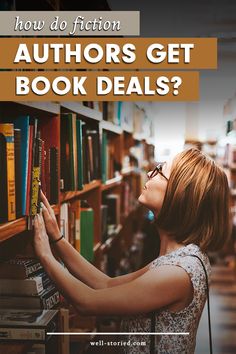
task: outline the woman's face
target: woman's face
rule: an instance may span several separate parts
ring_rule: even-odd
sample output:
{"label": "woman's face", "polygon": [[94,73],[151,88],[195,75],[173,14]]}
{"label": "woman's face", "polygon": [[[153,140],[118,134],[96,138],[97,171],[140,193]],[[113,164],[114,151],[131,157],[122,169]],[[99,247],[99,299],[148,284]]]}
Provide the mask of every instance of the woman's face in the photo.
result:
{"label": "woman's face", "polygon": [[139,202],[149,208],[156,215],[158,214],[162,206],[167,186],[168,182],[167,179],[169,179],[171,171],[172,161],[173,160],[169,160],[163,164],[162,169],[163,176],[159,173],[153,177],[151,178],[150,178],[152,171],[148,172],[148,180],[144,187],[142,191],[142,193],[139,197]]}

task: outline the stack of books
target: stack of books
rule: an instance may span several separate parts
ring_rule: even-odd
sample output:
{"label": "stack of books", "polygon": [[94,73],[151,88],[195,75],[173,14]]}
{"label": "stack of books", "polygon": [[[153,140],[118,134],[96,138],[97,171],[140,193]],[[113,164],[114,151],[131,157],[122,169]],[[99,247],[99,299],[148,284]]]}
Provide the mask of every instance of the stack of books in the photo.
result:
{"label": "stack of books", "polygon": [[60,301],[60,295],[55,286],[50,279],[37,259],[29,258],[15,258],[7,261],[0,262],[0,309],[49,309],[53,309]]}
{"label": "stack of books", "polygon": [[11,309],[0,309],[0,341],[1,339],[0,349],[13,354],[17,348],[24,343],[28,343],[26,354],[50,354],[58,352],[58,339],[52,334],[58,330],[58,310],[31,310],[27,309],[23,310]]}

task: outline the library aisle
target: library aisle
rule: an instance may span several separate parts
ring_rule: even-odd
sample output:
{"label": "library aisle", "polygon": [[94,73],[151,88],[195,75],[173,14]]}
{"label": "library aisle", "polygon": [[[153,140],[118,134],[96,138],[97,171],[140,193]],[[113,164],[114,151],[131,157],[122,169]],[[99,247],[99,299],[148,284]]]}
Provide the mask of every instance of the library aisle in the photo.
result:
{"label": "library aisle", "polygon": [[[236,327],[236,272],[228,265],[223,264],[219,265],[217,264],[212,267],[212,278],[210,290],[211,313],[213,344],[213,349],[215,354],[231,354],[236,353],[236,339],[235,335]],[[207,312],[205,308],[199,327],[196,350],[196,354],[204,354],[209,352],[208,339],[208,331]]]}

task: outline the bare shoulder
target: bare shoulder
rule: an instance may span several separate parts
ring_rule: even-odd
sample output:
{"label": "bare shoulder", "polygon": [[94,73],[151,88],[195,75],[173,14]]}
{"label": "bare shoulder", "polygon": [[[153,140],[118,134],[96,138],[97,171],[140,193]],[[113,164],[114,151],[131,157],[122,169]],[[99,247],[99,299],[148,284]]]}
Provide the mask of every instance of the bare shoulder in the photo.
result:
{"label": "bare shoulder", "polygon": [[192,293],[193,288],[191,280],[189,275],[186,270],[176,265],[161,265],[154,268],[149,269],[145,274],[146,279],[153,283],[153,286],[159,289],[162,289],[163,292],[174,291],[177,297],[181,299],[185,296],[187,296]]}

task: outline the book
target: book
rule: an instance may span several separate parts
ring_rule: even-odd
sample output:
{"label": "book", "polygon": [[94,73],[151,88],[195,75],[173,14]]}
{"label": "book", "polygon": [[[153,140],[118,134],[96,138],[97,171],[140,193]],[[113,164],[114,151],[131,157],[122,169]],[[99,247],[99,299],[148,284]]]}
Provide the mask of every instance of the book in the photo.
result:
{"label": "book", "polygon": [[61,156],[61,177],[64,181],[64,190],[67,191],[71,190],[75,190],[75,172],[74,161],[75,151],[73,145],[74,140],[74,136],[73,132],[74,126],[73,122],[76,118],[75,114],[70,113],[66,114],[61,114],[61,132],[60,136]]}
{"label": "book", "polygon": [[87,139],[88,157],[89,157],[88,162],[88,168],[90,171],[91,180],[101,179],[101,158],[100,153],[101,155],[100,148],[100,136],[98,130],[94,129],[90,129],[89,126],[86,130]]}
{"label": "book", "polygon": [[14,129],[14,144],[15,164],[15,183],[16,203],[16,218],[18,218],[22,216],[22,172],[21,151],[21,130],[19,129]]}
{"label": "book", "polygon": [[86,201],[81,201],[80,218],[80,251],[81,255],[89,261],[93,261],[94,255],[93,249],[94,241],[94,212],[92,208],[90,207]]}
{"label": "book", "polygon": [[0,295],[38,295],[42,292],[49,286],[51,285],[51,281],[50,279],[45,272],[42,272],[33,277],[25,279],[21,279],[1,278],[0,281]]}
{"label": "book", "polygon": [[16,217],[15,183],[15,168],[14,145],[14,128],[13,124],[9,123],[2,123],[4,124],[0,124],[0,133],[2,136],[1,140],[5,139],[6,143],[6,156],[7,178],[7,221],[11,221],[15,219]]}
{"label": "book", "polygon": [[108,207],[107,221],[109,225],[119,225],[120,223],[120,195],[118,194],[107,194],[105,198],[105,203]]}
{"label": "book", "polygon": [[35,216],[40,210],[39,203],[40,197],[41,175],[41,168],[42,146],[42,141],[40,138],[40,134],[37,130],[37,126],[35,126],[34,140],[33,151],[33,157],[32,172],[31,193],[30,214],[31,216]]}
{"label": "book", "polygon": [[83,124],[82,120],[78,119],[76,121],[76,130],[77,136],[76,134],[77,140],[77,156],[78,178],[78,189],[81,190],[83,189],[84,180],[83,179],[83,153],[82,134],[82,128]]}
{"label": "book", "polygon": [[20,129],[21,133],[21,163],[22,167],[21,172],[21,182],[22,188],[21,186],[22,194],[22,214],[26,216],[26,208],[27,186],[27,180],[29,164],[29,155],[31,151],[30,148],[29,144],[30,126],[30,117],[28,116],[19,116],[14,121],[14,128],[16,129]]}
{"label": "book", "polygon": [[107,150],[108,140],[107,133],[105,132],[103,132],[102,137],[102,150],[101,155],[102,173],[102,183],[104,183],[106,182],[108,178],[107,171]]}
{"label": "book", "polygon": [[69,203],[62,203],[60,207],[60,231],[62,235],[64,235],[65,238],[68,242],[69,240]]}
{"label": "book", "polygon": [[1,341],[18,340],[37,341],[38,342],[42,341],[43,342],[47,341],[49,337],[47,333],[51,333],[55,331],[57,327],[57,322],[58,310],[34,310],[24,309],[20,310],[12,309],[0,309],[0,337]]}
{"label": "book", "polygon": [[25,215],[29,216],[30,215],[30,211],[31,193],[31,187],[32,175],[33,157],[33,137],[34,131],[33,126],[31,123],[29,126],[29,138],[28,145],[29,143],[28,152],[28,157],[27,164],[28,162],[27,169],[26,190],[26,204]]}
{"label": "book", "polygon": [[0,296],[0,308],[11,308],[22,309],[26,308],[31,309],[51,309],[55,307],[60,301],[60,295],[59,293],[53,285],[51,285],[46,289],[42,290],[44,291],[37,295],[26,296],[22,295],[16,296],[17,295],[6,296],[4,295]]}
{"label": "book", "polygon": [[27,258],[14,258],[16,259],[11,259],[7,261],[4,261],[0,262],[0,278],[23,279],[25,279],[36,274],[40,272],[42,272],[43,268],[41,264],[39,263],[37,259]]}
{"label": "book", "polygon": [[101,207],[101,215],[102,229],[102,233],[101,231],[102,237],[102,241],[105,242],[107,238],[108,224],[107,220],[108,212],[108,206],[104,204],[102,204]]}
{"label": "book", "polygon": [[59,197],[59,195],[58,184],[54,182],[58,180],[59,171],[58,168],[58,148],[56,147],[52,147],[49,149],[50,157],[49,167],[50,179],[50,203],[53,204],[57,204]]}
{"label": "book", "polygon": [[70,207],[69,208],[73,214],[73,225],[71,229],[71,232],[73,232],[72,239],[73,237],[73,244],[76,249],[76,250],[80,252],[80,221],[81,205],[81,201],[77,199],[70,203]]}
{"label": "book", "polygon": [[7,182],[7,157],[6,144],[6,140],[3,134],[0,134],[0,172],[1,170],[0,177],[0,191],[1,195],[0,212],[0,222],[3,222],[8,220],[8,203]]}
{"label": "book", "polygon": [[59,162],[60,142],[60,119],[58,115],[50,117],[50,119],[39,119],[39,125],[40,137],[44,143],[43,142],[42,153],[44,148],[44,162],[42,158],[42,176],[43,190],[47,198],[51,204],[57,204],[59,200],[59,180],[60,166]]}

